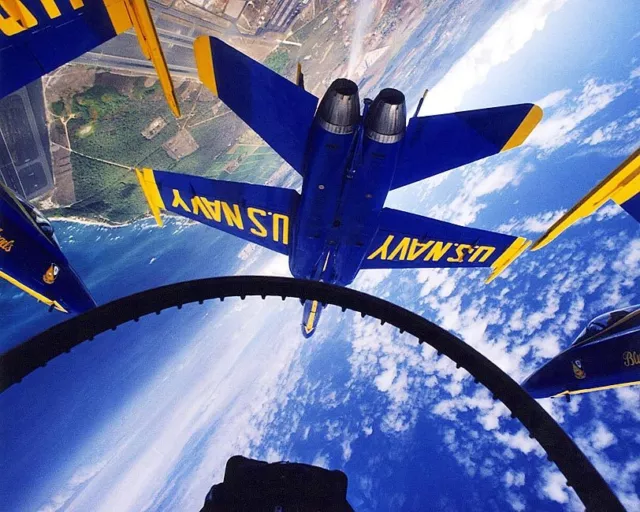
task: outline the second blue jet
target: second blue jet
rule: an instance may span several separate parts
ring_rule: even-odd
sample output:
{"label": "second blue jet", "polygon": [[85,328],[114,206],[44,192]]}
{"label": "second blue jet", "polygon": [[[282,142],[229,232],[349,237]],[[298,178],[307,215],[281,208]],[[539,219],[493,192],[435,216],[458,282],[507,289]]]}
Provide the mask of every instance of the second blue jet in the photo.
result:
{"label": "second blue jet", "polygon": [[[405,96],[396,89],[383,89],[373,101],[365,98],[362,108],[356,83],[346,79],[335,79],[321,100],[305,90],[300,69],[295,84],[215,38],[200,37],[194,43],[199,79],[303,177],[302,193],[288,189],[210,179],[148,169],[138,169],[138,177],[156,221],[161,224],[160,210],[165,210],[196,220],[288,256],[290,270],[294,277],[344,285],[350,284],[362,268],[492,267],[491,281],[529,245],[527,239],[466,227],[383,207],[390,191],[520,145],[542,118],[542,110],[534,104],[523,104],[423,117],[413,116],[407,125]],[[305,338],[314,334],[323,306],[315,301],[305,302],[302,329]]]}

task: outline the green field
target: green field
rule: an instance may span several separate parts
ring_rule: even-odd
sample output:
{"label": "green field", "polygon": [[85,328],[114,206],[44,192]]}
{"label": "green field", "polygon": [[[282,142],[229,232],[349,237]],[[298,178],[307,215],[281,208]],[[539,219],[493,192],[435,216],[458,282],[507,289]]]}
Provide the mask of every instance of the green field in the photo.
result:
{"label": "green field", "polygon": [[[122,224],[148,215],[146,203],[138,185],[134,172],[110,163],[133,167],[148,167],[228,180],[264,183],[283,162],[269,147],[234,147],[234,154],[227,154],[246,130],[246,126],[223,108],[213,114],[211,101],[196,101],[197,93],[189,96],[194,99],[180,101],[183,117],[178,121],[170,114],[158,85],[144,87],[144,78],[123,77],[106,74],[98,75],[96,85],[64,102],[59,101],[49,106],[56,115],[74,116],[67,124],[71,147],[75,151],[71,155],[76,201],[72,206],[58,209],[48,213],[66,216],[74,216]],[[199,145],[199,149],[177,162],[168,156],[161,145],[177,133],[179,128],[185,125]],[[140,134],[151,121],[160,116],[168,123],[153,139],[148,140]],[[284,57],[279,55],[274,63],[282,65]],[[178,96],[188,85],[184,84],[178,90]],[[232,173],[224,169],[233,165]]]}

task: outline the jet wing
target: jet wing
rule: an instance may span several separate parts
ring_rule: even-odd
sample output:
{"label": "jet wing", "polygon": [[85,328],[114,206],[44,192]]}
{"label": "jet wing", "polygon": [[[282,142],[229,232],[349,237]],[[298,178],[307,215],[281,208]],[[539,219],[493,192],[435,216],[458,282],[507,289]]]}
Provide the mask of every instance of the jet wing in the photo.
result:
{"label": "jet wing", "polygon": [[514,148],[521,145],[542,118],[542,109],[535,104],[518,104],[514,105],[421,117],[415,117],[410,120],[399,157],[391,188],[396,189],[486,157]]}
{"label": "jet wing", "polygon": [[180,114],[173,86],[146,0],[46,0],[1,0],[0,5],[0,68],[2,75],[0,82],[0,99],[23,86],[133,27],[138,37],[142,53],[153,62],[168,103],[176,117]]}
{"label": "jet wing", "polygon": [[55,240],[45,234],[33,220],[25,208],[10,191],[0,184],[0,279],[5,280],[43,303],[62,312],[74,312],[79,313],[95,307],[95,303],[79,278],[63,254]]}
{"label": "jet wing", "polygon": [[162,226],[160,211],[165,210],[216,228],[246,240],[283,254],[288,254],[290,235],[300,196],[295,190],[219,180],[149,169],[137,169],[138,178],[151,210],[158,224]]}
{"label": "jet wing", "polygon": [[452,268],[469,267],[492,267],[492,272],[486,283],[490,282],[494,279],[527,248],[530,242],[523,238],[515,237],[499,233],[461,226],[388,208],[384,208],[381,214],[379,230],[370,247],[369,253],[363,262],[361,268],[417,268],[448,267]]}
{"label": "jet wing", "polygon": [[255,61],[215,37],[199,36],[194,43],[195,58],[201,82],[217,96],[290,165],[302,175],[308,135],[315,114],[318,98],[261,64]]}
{"label": "jet wing", "polygon": [[588,216],[597,210],[610,199],[619,205],[640,223],[640,147],[637,150],[595,187],[573,207],[552,225],[533,245],[531,250],[538,250],[552,241],[565,230],[579,220]]}

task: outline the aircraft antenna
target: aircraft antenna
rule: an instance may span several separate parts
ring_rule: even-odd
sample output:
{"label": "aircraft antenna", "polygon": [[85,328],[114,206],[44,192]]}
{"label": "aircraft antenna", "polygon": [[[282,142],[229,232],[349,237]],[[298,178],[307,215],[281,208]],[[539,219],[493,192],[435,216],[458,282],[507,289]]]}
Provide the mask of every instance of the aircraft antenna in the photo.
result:
{"label": "aircraft antenna", "polygon": [[422,97],[420,99],[416,109],[413,117],[415,118],[418,117],[420,111],[422,107],[424,101],[429,91],[428,87],[424,92]]}

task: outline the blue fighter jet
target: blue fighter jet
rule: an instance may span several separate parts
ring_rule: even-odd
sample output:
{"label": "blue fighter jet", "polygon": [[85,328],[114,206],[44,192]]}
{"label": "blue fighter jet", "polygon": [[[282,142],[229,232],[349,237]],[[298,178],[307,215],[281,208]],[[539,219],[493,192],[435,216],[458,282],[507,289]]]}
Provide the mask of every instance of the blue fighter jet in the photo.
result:
{"label": "blue fighter jet", "polygon": [[62,252],[50,223],[38,210],[9,190],[0,183],[0,277],[52,308],[62,312],[72,312],[79,313],[95,307],[95,303]]}
{"label": "blue fighter jet", "polygon": [[569,348],[544,365],[523,382],[522,386],[535,398],[565,396],[640,384],[640,304],[598,316],[591,321]]}
{"label": "blue fighter jet", "polygon": [[[170,109],[178,117],[180,113],[173,86],[146,0],[0,0],[0,99],[129,29],[135,30],[142,53],[153,63]],[[96,305],[62,253],[53,233],[51,225],[36,209],[4,187],[0,188],[0,276],[39,300],[59,311],[81,312]]]}
{"label": "blue fighter jet", "polygon": [[[366,99],[361,106],[357,84],[347,79],[335,79],[321,100],[305,90],[299,67],[295,84],[215,38],[201,36],[193,43],[200,80],[304,178],[301,194],[294,190],[210,179],[150,169],[137,169],[138,177],[155,219],[161,226],[160,210],[166,210],[203,223],[288,256],[290,271],[296,277],[349,286],[361,269],[452,267],[492,267],[491,281],[529,245],[525,239],[478,229],[470,228],[383,207],[390,191],[520,145],[540,120],[543,112],[534,104],[522,104],[424,117],[413,116],[407,125],[405,96],[396,89],[383,89],[374,100]],[[315,332],[323,307],[316,301],[305,301],[301,332],[307,338]]]}

